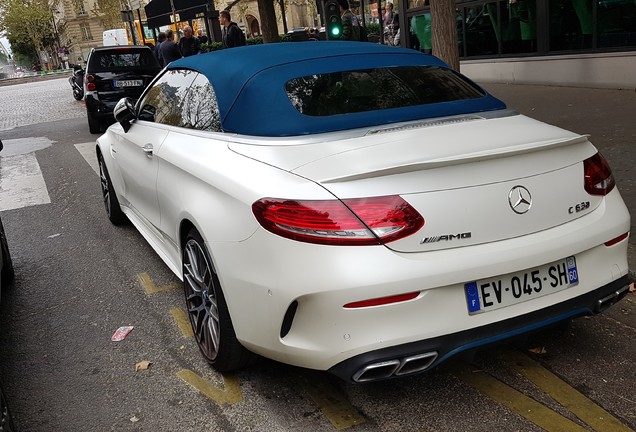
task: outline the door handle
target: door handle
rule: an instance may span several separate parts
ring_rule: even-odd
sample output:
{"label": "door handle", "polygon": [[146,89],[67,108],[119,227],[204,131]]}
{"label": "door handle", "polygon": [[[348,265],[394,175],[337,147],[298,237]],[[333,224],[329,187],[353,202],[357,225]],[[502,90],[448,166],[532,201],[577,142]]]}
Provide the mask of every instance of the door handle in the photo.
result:
{"label": "door handle", "polygon": [[154,149],[152,144],[148,143],[149,144],[145,144],[142,148],[142,151],[147,155],[145,156],[152,157],[153,155],[153,151]]}

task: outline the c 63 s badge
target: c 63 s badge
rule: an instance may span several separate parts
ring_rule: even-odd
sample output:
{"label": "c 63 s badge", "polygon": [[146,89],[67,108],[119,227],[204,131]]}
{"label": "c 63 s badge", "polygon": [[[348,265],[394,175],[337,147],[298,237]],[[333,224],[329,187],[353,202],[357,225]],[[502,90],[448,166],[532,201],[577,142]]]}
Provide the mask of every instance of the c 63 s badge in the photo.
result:
{"label": "c 63 s badge", "polygon": [[423,238],[420,242],[420,244],[430,243],[434,243],[442,241],[447,241],[462,240],[471,238],[472,232],[464,232],[466,233],[450,234],[443,235],[437,236],[432,236]]}
{"label": "c 63 s badge", "polygon": [[585,201],[569,207],[568,209],[568,213],[571,214],[578,213],[585,210],[590,208],[590,203],[589,201]]}

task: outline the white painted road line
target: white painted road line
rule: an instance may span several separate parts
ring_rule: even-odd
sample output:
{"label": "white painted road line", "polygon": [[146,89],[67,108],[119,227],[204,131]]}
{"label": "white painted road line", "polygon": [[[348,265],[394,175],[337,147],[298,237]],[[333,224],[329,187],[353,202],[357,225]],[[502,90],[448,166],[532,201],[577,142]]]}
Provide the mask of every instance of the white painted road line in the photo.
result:
{"label": "white painted road line", "polygon": [[15,209],[24,207],[51,203],[47,188],[38,163],[34,153],[28,153],[11,156],[2,156],[0,159],[0,211]]}
{"label": "white painted road line", "polygon": [[84,143],[76,144],[75,147],[87,162],[90,165],[97,175],[99,175],[99,168],[95,149],[96,143],[94,142],[88,142]]}

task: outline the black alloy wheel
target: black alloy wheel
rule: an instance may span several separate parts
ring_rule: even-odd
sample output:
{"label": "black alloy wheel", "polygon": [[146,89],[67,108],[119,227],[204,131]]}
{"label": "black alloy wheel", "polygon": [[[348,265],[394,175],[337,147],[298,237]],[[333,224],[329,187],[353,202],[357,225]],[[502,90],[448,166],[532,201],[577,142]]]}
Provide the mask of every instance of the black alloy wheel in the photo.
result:
{"label": "black alloy wheel", "polygon": [[217,274],[201,236],[196,230],[192,229],[188,234],[183,251],[183,281],[187,311],[199,349],[208,362],[219,372],[226,372],[246,367],[252,360],[253,354],[244,348],[237,339]]}
{"label": "black alloy wheel", "polygon": [[104,203],[107,215],[110,221],[115,225],[119,225],[125,222],[127,218],[121,209],[107,169],[102,155],[100,153],[99,156],[100,180]]}

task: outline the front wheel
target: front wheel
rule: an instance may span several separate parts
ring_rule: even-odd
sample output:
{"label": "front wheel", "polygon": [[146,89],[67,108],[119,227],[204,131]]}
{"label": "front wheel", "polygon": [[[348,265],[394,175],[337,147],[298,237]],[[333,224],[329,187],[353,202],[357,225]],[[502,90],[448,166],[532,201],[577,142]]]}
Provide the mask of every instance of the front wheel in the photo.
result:
{"label": "front wheel", "polygon": [[220,284],[218,276],[207,251],[205,244],[201,236],[196,230],[192,229],[187,236],[183,253],[183,281],[187,311],[197,344],[201,352],[208,362],[219,372],[227,372],[245,367],[251,362],[253,355],[241,345],[236,336],[228,309]]}
{"label": "front wheel", "polygon": [[100,180],[103,199],[108,218],[115,225],[119,225],[126,221],[126,217],[121,208],[115,192],[107,169],[102,155],[97,156],[99,160],[100,176]]}

